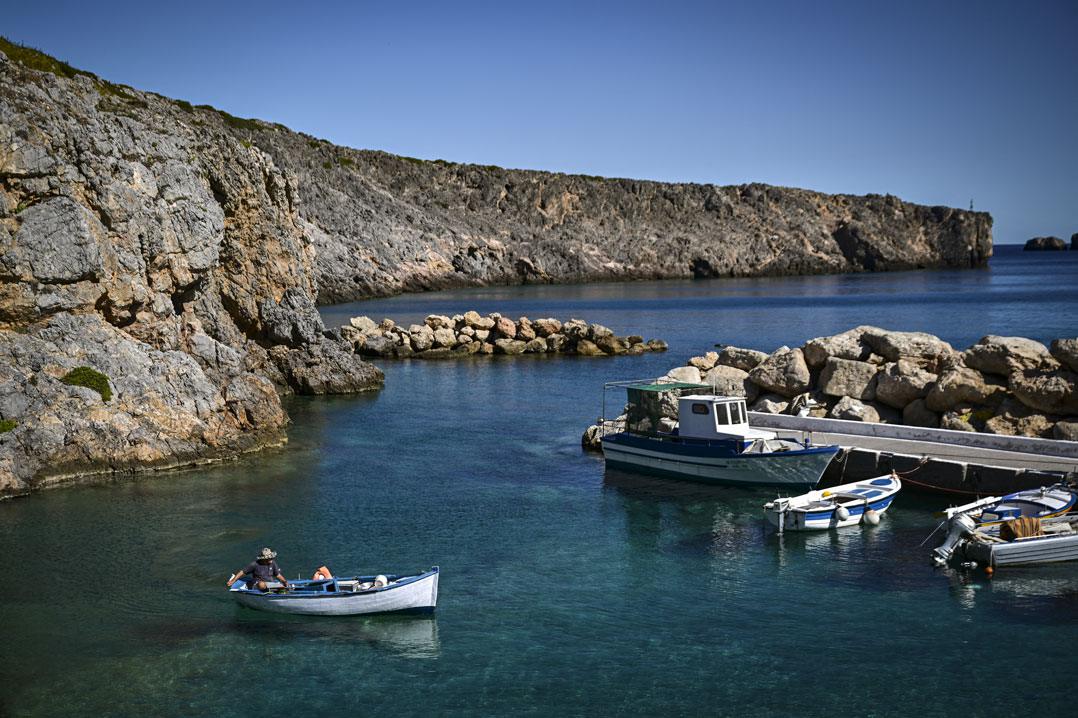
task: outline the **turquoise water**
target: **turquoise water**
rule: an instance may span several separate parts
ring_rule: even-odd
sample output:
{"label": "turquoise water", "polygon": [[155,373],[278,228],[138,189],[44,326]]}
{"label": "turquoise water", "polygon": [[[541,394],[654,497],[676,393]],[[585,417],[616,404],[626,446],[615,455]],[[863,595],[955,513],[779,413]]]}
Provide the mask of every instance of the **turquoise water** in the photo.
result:
{"label": "turquoise water", "polygon": [[[1069,684],[1053,688],[1078,667],[1078,564],[1002,571],[992,580],[932,568],[921,542],[935,525],[939,499],[904,493],[878,528],[778,537],[764,529],[759,507],[770,495],[604,472],[601,459],[579,451],[580,430],[598,413],[602,380],[656,374],[719,341],[768,349],[863,323],[935,332],[960,345],[989,333],[1074,336],[1078,257],[999,256],[989,271],[745,281],[492,289],[372,301],[362,312],[404,319],[471,308],[585,318],[672,341],[668,354],[608,359],[535,358],[386,363],[387,387],[379,396],[292,399],[290,445],[220,466],[56,491],[0,503],[0,574],[7,582],[0,606],[0,715],[215,715],[231,709],[372,710],[402,714],[673,715],[856,714],[997,715],[1070,709]],[[338,572],[402,571],[442,566],[440,601],[435,617],[320,619],[277,617],[235,607],[222,583],[263,545],[273,546],[287,575],[308,574],[323,561]]]}

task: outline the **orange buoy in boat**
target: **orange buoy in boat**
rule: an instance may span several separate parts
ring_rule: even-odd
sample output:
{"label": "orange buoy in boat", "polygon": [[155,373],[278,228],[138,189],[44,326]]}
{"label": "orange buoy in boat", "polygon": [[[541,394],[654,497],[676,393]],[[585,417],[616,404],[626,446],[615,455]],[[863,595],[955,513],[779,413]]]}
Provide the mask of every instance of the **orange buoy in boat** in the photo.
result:
{"label": "orange buoy in boat", "polygon": [[333,577],[330,571],[325,565],[319,567],[313,575],[311,580],[324,580],[332,579]]}
{"label": "orange buoy in boat", "polygon": [[994,568],[990,565],[985,567],[985,574],[988,576],[992,576],[994,573]]}

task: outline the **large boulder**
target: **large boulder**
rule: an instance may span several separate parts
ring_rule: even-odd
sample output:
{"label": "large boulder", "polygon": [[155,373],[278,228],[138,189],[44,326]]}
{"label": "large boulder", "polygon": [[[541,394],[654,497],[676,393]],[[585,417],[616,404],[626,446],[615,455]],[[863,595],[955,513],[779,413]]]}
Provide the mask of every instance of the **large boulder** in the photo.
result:
{"label": "large boulder", "polygon": [[516,336],[516,324],[509,318],[499,316],[495,321],[494,330],[500,336],[507,339],[514,339]]}
{"label": "large boulder", "polygon": [[500,354],[511,355],[515,355],[523,353],[527,346],[525,342],[513,339],[503,337],[494,341],[494,352]]}
{"label": "large boulder", "polygon": [[901,358],[910,358],[928,361],[934,361],[954,353],[950,344],[930,334],[919,332],[909,332],[891,331],[875,328],[871,328],[864,332],[862,336],[864,342],[875,352],[889,361],[897,361]]}
{"label": "large boulder", "polygon": [[777,414],[785,413],[790,403],[785,398],[775,394],[762,394],[750,407],[750,410],[764,413]]}
{"label": "large boulder", "polygon": [[324,341],[314,345],[297,349],[280,345],[271,350],[270,355],[293,389],[300,394],[343,394],[361,392],[381,388],[384,382],[384,375],[381,370],[352,353],[344,343]]}
{"label": "large boulder", "polygon": [[453,328],[446,327],[439,327],[433,331],[433,342],[436,347],[453,348],[457,343],[457,335]]}
{"label": "large boulder", "polygon": [[526,317],[521,317],[517,322],[516,338],[526,342],[536,338],[537,334],[531,321]]}
{"label": "large boulder", "polygon": [[1042,343],[1022,337],[1006,337],[990,335],[983,338],[964,352],[963,358],[966,365],[981,372],[1007,376],[1013,371],[1023,369],[1035,369],[1043,366],[1054,368],[1056,363],[1049,351]]}
{"label": "large boulder", "polygon": [[606,334],[595,337],[594,344],[600,348],[606,354],[613,355],[625,353],[628,348],[624,340],[612,334]]}
{"label": "large boulder", "polygon": [[560,333],[562,328],[562,323],[558,320],[554,318],[541,318],[533,321],[533,327],[538,337],[548,337],[554,334]]}
{"label": "large boulder", "polygon": [[418,325],[413,323],[409,328],[410,343],[415,351],[425,351],[431,348],[434,343],[434,336],[435,332],[426,324]]}
{"label": "large boulder", "polygon": [[1078,442],[1078,421],[1058,421],[1053,428],[1053,437],[1058,440]]}
{"label": "large boulder", "polygon": [[768,357],[767,353],[761,351],[750,349],[731,346],[724,346],[718,353],[716,363],[749,372],[761,363]]}
{"label": "large boulder", "polygon": [[880,421],[880,417],[876,409],[856,399],[849,397],[844,397],[832,407],[829,414],[832,418],[877,423]]}
{"label": "large boulder", "polygon": [[1078,372],[1078,338],[1067,338],[1065,339],[1057,339],[1053,341],[1050,347],[1050,352],[1055,359],[1072,371]]}
{"label": "large boulder", "polygon": [[913,362],[905,359],[889,363],[878,373],[876,392],[876,400],[897,409],[903,409],[912,402],[925,397],[932,385],[937,380],[937,375],[926,371]]}
{"label": "large boulder", "polygon": [[768,391],[790,398],[807,391],[811,385],[811,375],[801,350],[783,347],[772,354],[749,373],[750,380],[758,386]]}
{"label": "large boulder", "polygon": [[462,316],[462,321],[468,326],[478,330],[489,330],[493,328],[495,322],[492,318],[481,316],[475,310],[466,312]]}
{"label": "large boulder", "polygon": [[906,425],[922,427],[937,428],[941,422],[938,414],[928,409],[923,399],[915,399],[904,408],[902,414],[902,423]]}
{"label": "large boulder", "polygon": [[1023,404],[1032,409],[1048,413],[1067,415],[1078,415],[1078,392],[1076,388],[1078,374],[1064,370],[1048,372],[1027,370],[1013,373],[1010,378],[1010,388],[1015,397]]}
{"label": "large boulder", "polygon": [[926,406],[933,411],[945,412],[961,404],[970,404],[974,405],[995,404],[1002,400],[1006,392],[1006,387],[999,381],[986,377],[978,371],[966,367],[954,366],[942,372],[925,397]]}
{"label": "large boulder", "polygon": [[718,361],[719,354],[715,352],[707,352],[705,355],[693,357],[689,359],[688,364],[696,367],[703,372],[712,369]]}
{"label": "large boulder", "polygon": [[698,384],[703,383],[700,370],[696,367],[692,366],[681,366],[671,370],[665,375],[664,379],[674,382],[680,382]]}
{"label": "large boulder", "polygon": [[372,333],[376,330],[377,325],[373,320],[366,316],[360,316],[356,317],[352,317],[349,321],[349,325],[355,329],[361,334],[367,334]]}
{"label": "large boulder", "polygon": [[996,434],[1027,436],[1041,438],[1052,438],[1054,421],[1044,414],[1033,410],[1016,401],[1008,399],[1000,405],[997,415],[987,420],[984,425],[984,432]]}
{"label": "large boulder", "polygon": [[584,356],[601,356],[605,354],[605,352],[593,342],[587,339],[580,339],[576,342],[575,349],[575,353]]}
{"label": "large boulder", "polygon": [[432,314],[427,316],[425,319],[425,324],[433,330],[443,329],[455,329],[455,323],[450,317],[443,315],[436,315]]}
{"label": "large boulder", "polygon": [[1024,251],[1058,251],[1067,249],[1067,245],[1065,241],[1058,237],[1048,236],[1036,237],[1027,240],[1024,246]]}
{"label": "large boulder", "polygon": [[860,326],[833,336],[815,338],[808,341],[802,349],[807,363],[810,367],[817,368],[823,366],[830,357],[860,361],[868,358],[872,350],[863,340],[864,334],[868,331],[883,332],[880,328],[869,326]]}
{"label": "large boulder", "polygon": [[847,396],[864,401],[872,401],[876,396],[876,383],[877,365],[865,362],[840,358],[832,356],[828,358],[820,375],[818,385],[820,390],[829,396],[840,397]]}
{"label": "large boulder", "polygon": [[745,397],[748,403],[754,401],[759,392],[757,386],[748,380],[748,373],[733,367],[721,365],[711,368],[703,377],[703,383],[709,384],[717,395]]}

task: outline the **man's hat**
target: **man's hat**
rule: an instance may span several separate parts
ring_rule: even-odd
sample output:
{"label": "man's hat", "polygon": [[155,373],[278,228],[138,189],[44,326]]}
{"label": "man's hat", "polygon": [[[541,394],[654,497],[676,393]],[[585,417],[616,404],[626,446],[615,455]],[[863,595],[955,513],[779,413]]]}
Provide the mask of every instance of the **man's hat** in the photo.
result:
{"label": "man's hat", "polygon": [[276,558],[277,553],[267,547],[263,547],[261,551],[256,560],[271,560]]}

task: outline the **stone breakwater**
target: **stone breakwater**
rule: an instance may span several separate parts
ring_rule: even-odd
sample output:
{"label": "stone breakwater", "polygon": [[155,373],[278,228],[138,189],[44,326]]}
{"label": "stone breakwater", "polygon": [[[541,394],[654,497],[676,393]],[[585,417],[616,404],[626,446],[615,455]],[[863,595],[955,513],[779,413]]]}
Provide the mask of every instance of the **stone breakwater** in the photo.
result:
{"label": "stone breakwater", "polygon": [[476,355],[567,354],[591,356],[635,355],[668,349],[666,342],[658,339],[645,340],[639,335],[618,336],[605,326],[573,318],[563,322],[554,318],[531,319],[524,317],[514,320],[495,312],[485,316],[473,311],[451,316],[429,315],[423,323],[403,327],[389,318],[377,323],[367,317],[356,317],[339,329],[340,336],[353,344],[356,353],[368,357],[437,359]]}
{"label": "stone breakwater", "polygon": [[[870,326],[861,326],[833,336],[815,338],[796,348],[782,347],[771,353],[724,345],[671,370],[660,381],[679,381],[706,384],[717,394],[745,397],[751,411],[774,413],[794,413],[807,406],[811,416],[1078,441],[1078,338],[1056,339],[1049,347],[1028,338],[988,336],[962,351],[935,336],[923,333],[890,331]],[[598,427],[589,427],[582,440],[586,448],[598,448]]]}

